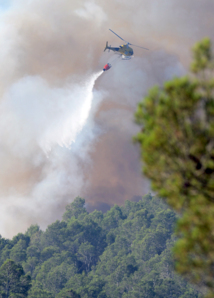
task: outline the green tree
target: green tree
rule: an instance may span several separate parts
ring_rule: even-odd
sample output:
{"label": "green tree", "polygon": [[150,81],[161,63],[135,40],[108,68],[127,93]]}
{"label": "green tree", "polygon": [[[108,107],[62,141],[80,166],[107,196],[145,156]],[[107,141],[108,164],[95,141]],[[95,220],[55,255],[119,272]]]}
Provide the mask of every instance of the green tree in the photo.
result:
{"label": "green tree", "polygon": [[15,297],[27,297],[28,291],[30,289],[31,285],[31,277],[28,275],[24,275],[24,272],[22,266],[20,265],[15,264],[15,262],[11,260],[8,260],[1,266],[0,271],[0,297],[2,298]]}
{"label": "green tree", "polygon": [[85,204],[85,199],[78,197],[72,202],[72,203],[66,206],[66,211],[63,216],[63,220],[66,221],[67,221],[72,217],[78,218],[81,214],[86,215],[87,213],[86,209],[84,208]]}
{"label": "green tree", "polygon": [[53,295],[52,294],[52,293],[42,288],[44,287],[39,283],[37,283],[33,285],[29,292],[28,297],[31,298],[52,298],[55,296]]}
{"label": "green tree", "polygon": [[146,176],[152,180],[152,187],[160,196],[165,198],[170,205],[182,214],[178,222],[177,230],[180,238],[177,242],[174,250],[177,270],[194,282],[211,290],[211,296],[214,296],[214,256],[213,252],[214,242],[214,125],[214,81],[213,77],[214,63],[210,40],[206,38],[194,46],[193,51],[192,75],[188,77],[176,78],[166,83],[162,88],[154,87],[138,106],[136,114],[136,121],[142,128],[134,139],[140,144],[143,164],[143,170]]}
{"label": "green tree", "polygon": [[64,289],[55,297],[60,298],[81,298],[81,296],[74,291],[75,290],[69,289]]}
{"label": "green tree", "polygon": [[19,263],[26,260],[26,252],[27,244],[25,240],[20,239],[13,247],[11,250],[10,254],[10,258],[16,262]]}
{"label": "green tree", "polygon": [[84,264],[84,268],[86,272],[89,272],[92,264],[94,263],[95,253],[95,247],[89,243],[87,242],[81,244],[78,250],[78,259]]}

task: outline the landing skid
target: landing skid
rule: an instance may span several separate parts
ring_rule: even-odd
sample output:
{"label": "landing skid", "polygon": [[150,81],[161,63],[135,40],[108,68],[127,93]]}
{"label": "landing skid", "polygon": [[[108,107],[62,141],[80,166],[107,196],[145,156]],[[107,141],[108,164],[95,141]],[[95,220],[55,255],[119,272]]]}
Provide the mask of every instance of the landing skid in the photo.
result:
{"label": "landing skid", "polygon": [[119,56],[118,57],[118,58],[122,58],[122,60],[130,60],[133,56],[134,55],[130,56],[126,56],[119,53],[114,53]]}
{"label": "landing skid", "polygon": [[122,55],[122,60],[130,60],[132,58],[130,56],[126,56]]}

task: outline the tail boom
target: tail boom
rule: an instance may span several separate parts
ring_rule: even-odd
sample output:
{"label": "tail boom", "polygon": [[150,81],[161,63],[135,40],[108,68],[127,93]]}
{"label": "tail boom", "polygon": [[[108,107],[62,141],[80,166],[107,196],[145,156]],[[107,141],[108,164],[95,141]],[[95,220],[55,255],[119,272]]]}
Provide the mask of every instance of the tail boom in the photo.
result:
{"label": "tail boom", "polygon": [[106,45],[106,46],[104,50],[105,52],[108,48],[109,52],[111,50],[115,52],[117,52],[121,49],[118,47],[111,47],[111,44],[109,47],[108,42],[107,40]]}

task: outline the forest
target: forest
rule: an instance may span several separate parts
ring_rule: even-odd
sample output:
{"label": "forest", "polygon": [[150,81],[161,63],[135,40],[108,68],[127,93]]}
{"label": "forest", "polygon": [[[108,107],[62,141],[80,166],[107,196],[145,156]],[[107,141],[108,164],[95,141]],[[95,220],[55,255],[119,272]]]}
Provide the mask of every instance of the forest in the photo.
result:
{"label": "forest", "polygon": [[198,298],[202,297],[199,290],[189,284],[173,271],[173,262],[171,250],[176,239],[174,233],[175,223],[178,215],[162,201],[149,193],[138,202],[126,201],[122,207],[115,205],[105,213],[96,210],[88,214],[85,205],[85,199],[78,197],[70,204],[66,208],[62,221],[57,221],[47,227],[46,231],[42,231],[38,225],[31,225],[25,234],[20,233],[11,240],[0,238],[0,297],[24,297],[65,298],[69,297],[78,298],[94,297],[101,298],[138,298],[142,297],[173,298]]}

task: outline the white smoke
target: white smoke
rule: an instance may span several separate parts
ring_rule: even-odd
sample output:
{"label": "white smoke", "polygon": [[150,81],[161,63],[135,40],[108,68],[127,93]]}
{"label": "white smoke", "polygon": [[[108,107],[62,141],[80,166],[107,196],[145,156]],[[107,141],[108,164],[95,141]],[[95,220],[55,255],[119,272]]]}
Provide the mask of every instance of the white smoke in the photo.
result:
{"label": "white smoke", "polygon": [[[13,84],[3,97],[0,107],[0,157],[2,161],[0,172],[2,186],[0,192],[1,198],[4,202],[1,206],[1,234],[8,236],[23,229],[26,224],[26,219],[29,223],[42,221],[42,228],[47,225],[60,204],[60,197],[65,203],[67,193],[73,194],[74,197],[80,194],[84,184],[84,176],[80,169],[80,163],[88,159],[88,149],[94,137],[92,118],[97,106],[98,100],[93,101],[93,89],[96,79],[103,73],[101,71],[83,78],[75,78],[76,83],[68,83],[64,88],[51,88],[45,80],[40,77],[26,77]],[[5,180],[5,176],[9,178],[15,170],[17,176],[24,175],[26,162],[26,168],[32,172],[39,171],[38,181],[33,187],[25,186],[21,191],[21,197],[15,186],[17,181],[14,181],[14,188],[5,188],[2,184]],[[18,226],[14,218],[20,219],[20,215],[24,217],[25,221],[19,221]],[[5,150],[7,155],[10,154],[10,159],[5,158]],[[94,91],[96,96],[100,99],[101,95]],[[84,135],[85,125],[88,133]],[[2,198],[6,195],[7,199]],[[70,78],[71,82],[75,80]]]}

